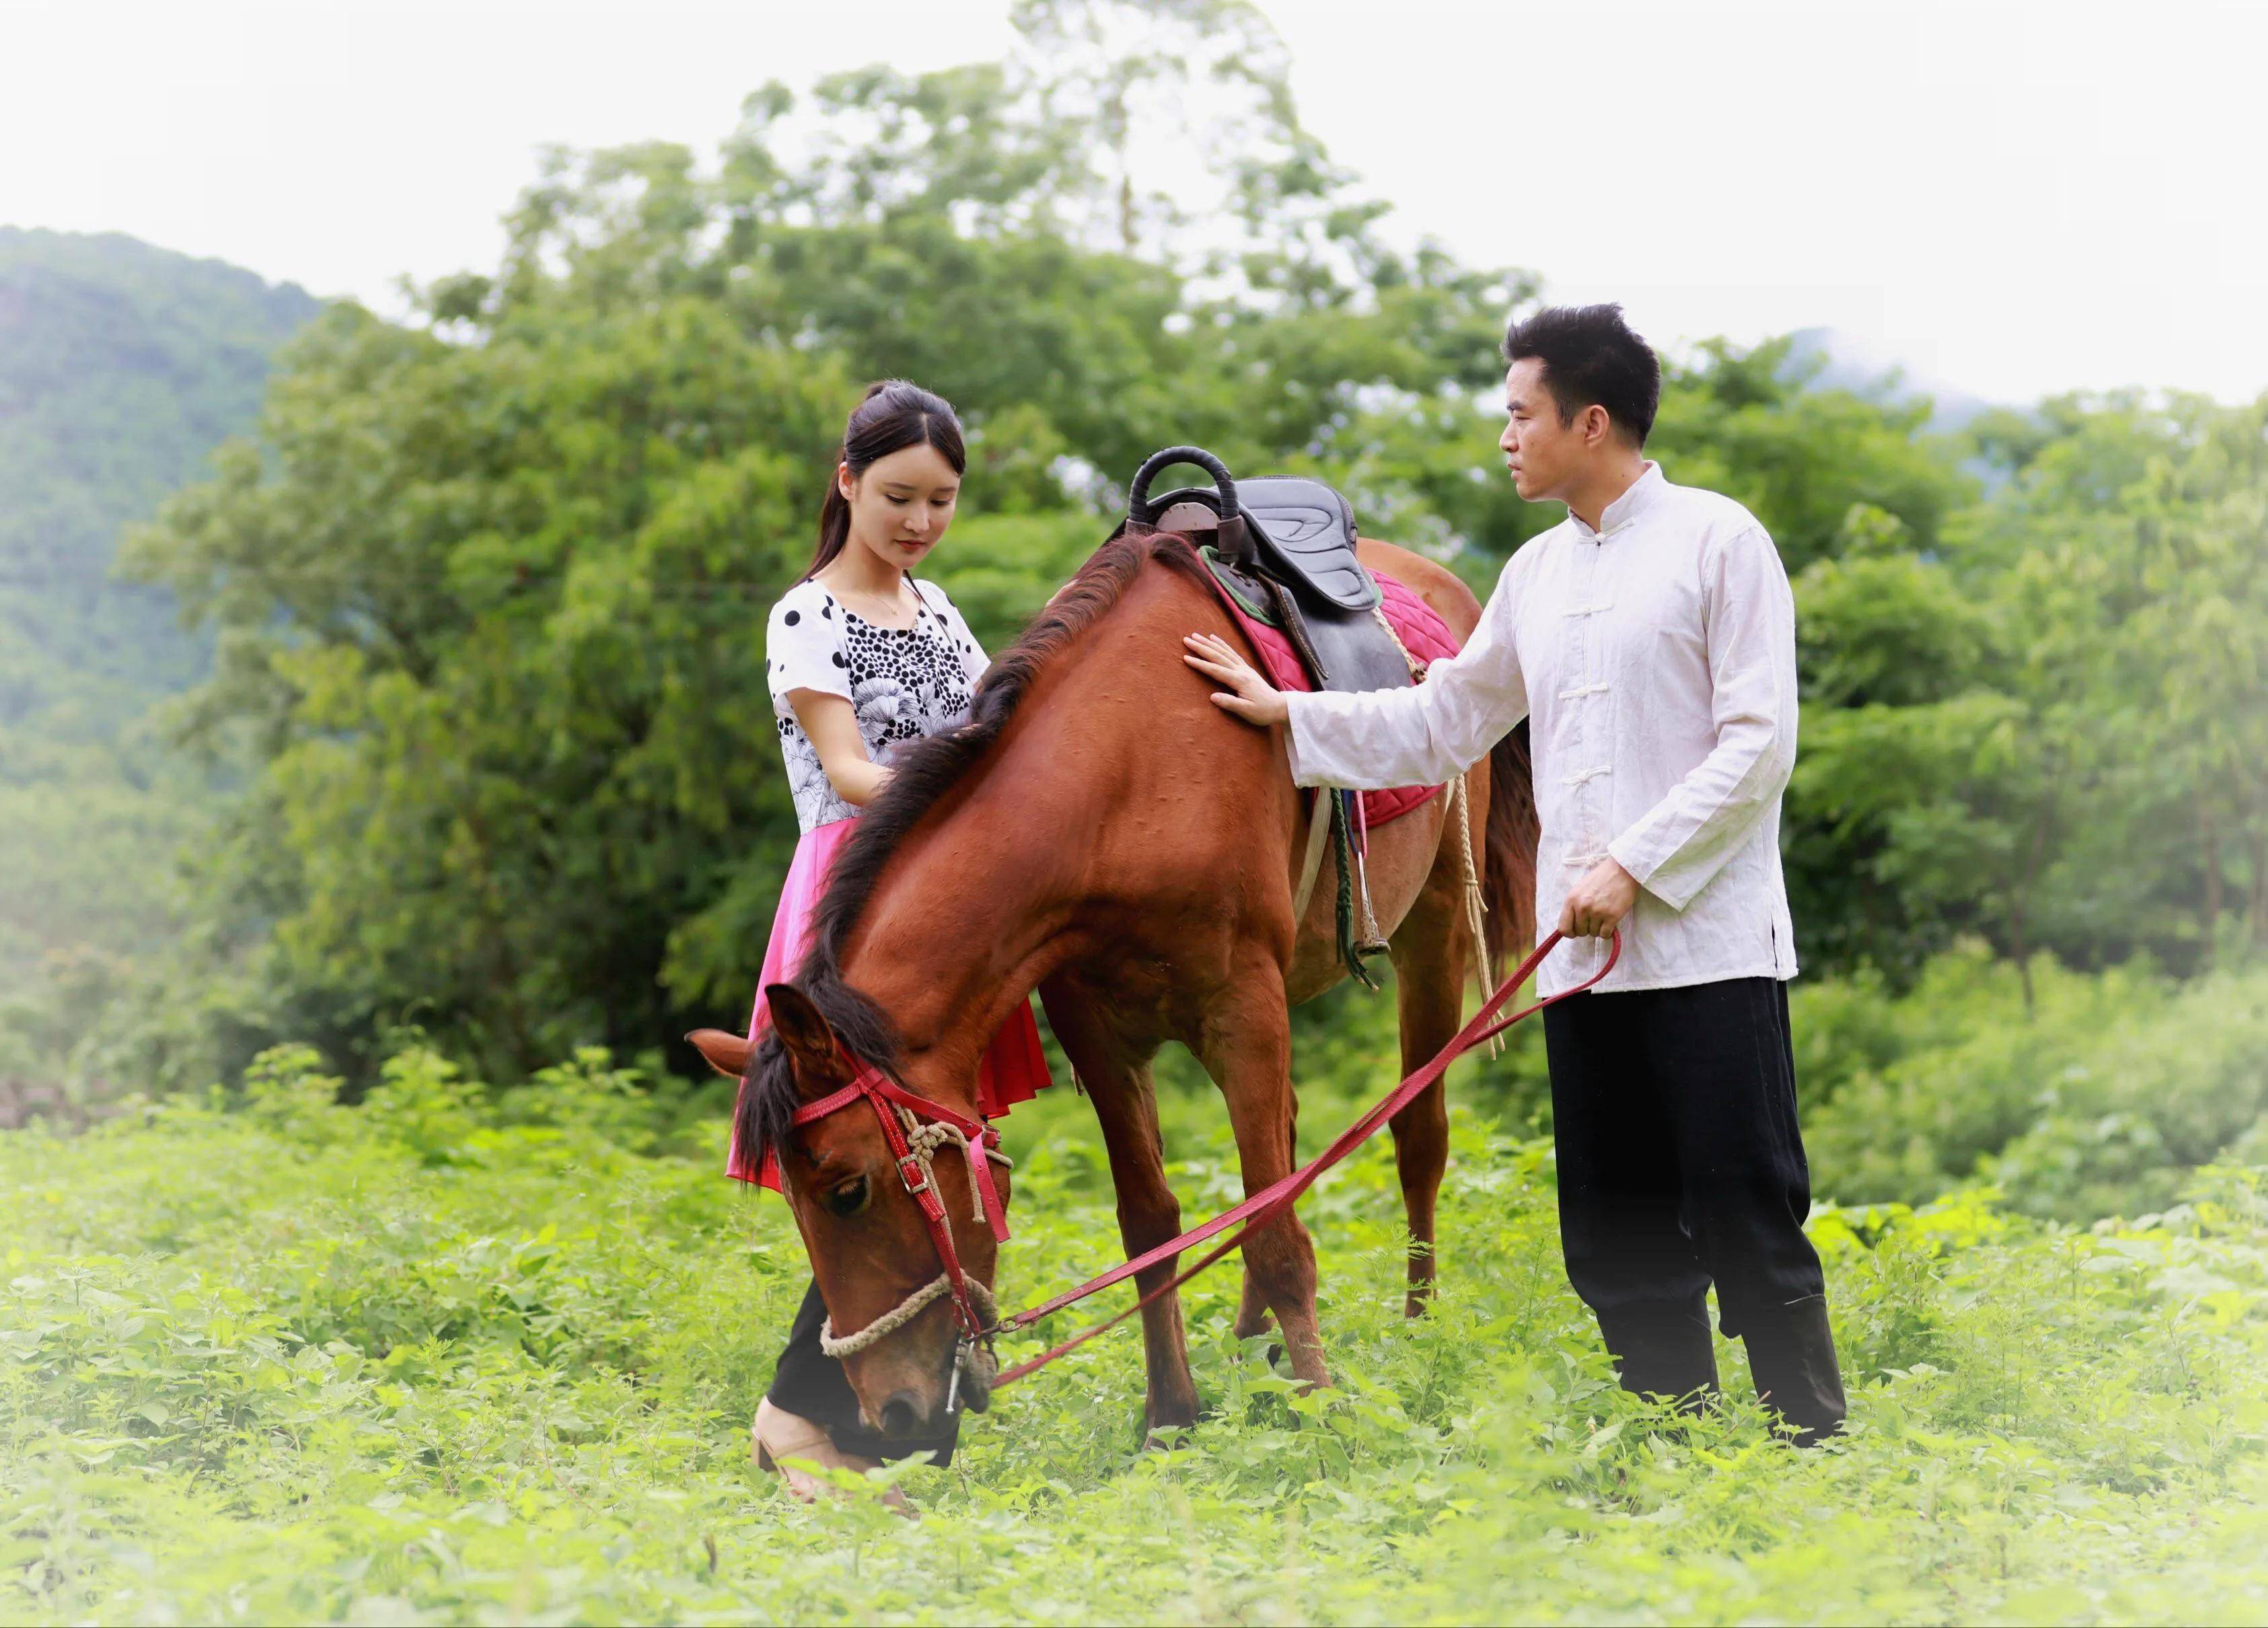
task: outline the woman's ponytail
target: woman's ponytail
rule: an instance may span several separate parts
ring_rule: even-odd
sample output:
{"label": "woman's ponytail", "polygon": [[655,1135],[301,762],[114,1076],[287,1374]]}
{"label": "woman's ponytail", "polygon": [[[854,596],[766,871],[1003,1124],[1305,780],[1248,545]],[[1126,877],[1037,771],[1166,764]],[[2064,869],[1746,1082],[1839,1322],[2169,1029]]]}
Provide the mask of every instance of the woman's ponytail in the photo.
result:
{"label": "woman's ponytail", "polygon": [[[944,456],[957,475],[966,473],[966,451],[961,425],[953,407],[942,398],[907,381],[892,379],[871,384],[850,416],[836,464],[847,468],[854,483],[875,460],[915,444],[927,444]],[[804,576],[806,580],[837,557],[848,542],[851,507],[842,491],[840,476],[830,469],[820,519],[817,549]]]}
{"label": "woman's ponytail", "polygon": [[[850,505],[841,491],[839,479],[831,470],[820,519],[817,550],[805,575],[806,579],[823,568],[839,555],[848,541],[850,516]],[[838,464],[843,460],[838,453]]]}

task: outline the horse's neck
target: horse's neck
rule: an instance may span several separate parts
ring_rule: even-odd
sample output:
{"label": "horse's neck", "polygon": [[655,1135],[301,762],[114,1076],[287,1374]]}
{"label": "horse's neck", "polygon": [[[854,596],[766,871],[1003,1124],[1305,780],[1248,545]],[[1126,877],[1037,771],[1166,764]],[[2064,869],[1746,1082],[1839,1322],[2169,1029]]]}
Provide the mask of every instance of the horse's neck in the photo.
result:
{"label": "horse's neck", "polygon": [[1011,1013],[1069,952],[1063,934],[1074,910],[1079,853],[1104,814],[1097,790],[1071,777],[1037,773],[1046,755],[1029,739],[1035,718],[1019,717],[965,790],[958,788],[907,836],[890,859],[847,944],[841,961],[844,979],[889,1013],[914,1069],[963,1078]]}
{"label": "horse's neck", "polygon": [[1230,778],[1207,759],[1225,746],[1256,756],[1270,748],[1211,728],[1218,716],[1180,658],[1180,637],[1205,600],[1166,567],[1149,565],[1100,617],[1050,660],[984,760],[908,835],[889,861],[841,957],[843,978],[888,1012],[904,1042],[909,1064],[936,1079],[965,1079],[1000,1025],[1040,982],[1079,951],[1091,898],[1100,890],[1119,898],[1173,861],[1153,846],[1110,840],[1145,787],[1226,785]]}

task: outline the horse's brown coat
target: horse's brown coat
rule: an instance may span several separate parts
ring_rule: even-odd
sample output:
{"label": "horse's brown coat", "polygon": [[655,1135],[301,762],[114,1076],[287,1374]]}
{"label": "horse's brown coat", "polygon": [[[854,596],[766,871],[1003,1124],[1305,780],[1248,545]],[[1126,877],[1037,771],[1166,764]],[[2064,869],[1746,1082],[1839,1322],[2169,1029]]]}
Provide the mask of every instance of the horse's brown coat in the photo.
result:
{"label": "horse's brown coat", "polygon": [[[1169,540],[1132,535],[1110,542],[985,681],[1015,687],[990,713],[979,692],[979,740],[925,744],[952,757],[948,776],[912,771],[887,789],[853,840],[889,845],[847,854],[820,915],[822,941],[805,971],[820,1001],[784,984],[770,991],[796,1096],[806,1101],[842,1082],[823,1004],[870,1032],[843,1038],[895,1072],[917,1093],[971,1107],[977,1056],[1015,1005],[1037,987],[1054,1029],[1092,1095],[1116,1187],[1123,1243],[1131,1254],[1180,1231],[1181,1210],[1167,1182],[1149,1069],[1159,1045],[1177,1039],[1198,1057],[1225,1095],[1248,1191],[1292,1168],[1296,1102],[1290,1075],[1288,1007],[1339,980],[1329,873],[1298,924],[1291,911],[1305,821],[1279,737],[1228,719],[1179,655],[1186,632],[1241,636]],[[934,1252],[868,1113],[844,1113],[782,1137],[783,1184],[836,1328],[861,1328],[938,1272]],[[1373,900],[1395,964],[1405,1070],[1430,1057],[1457,1030],[1472,954],[1449,799],[1439,797],[1373,833],[1367,866]],[[1514,739],[1469,774],[1474,851],[1484,864],[1495,953],[1530,940],[1534,824],[1524,748]],[[954,1332],[942,1301],[845,1365],[870,1422],[926,1433],[942,1405]],[[1257,1331],[1272,1311],[1297,1377],[1328,1383],[1315,1315],[1314,1252],[1303,1225],[1288,1213],[1248,1242],[1241,1332]],[[1410,1235],[1408,1310],[1418,1312],[1433,1278],[1434,1203],[1446,1160],[1446,1101],[1439,1084],[1392,1123]],[[1152,1427],[1190,1423],[1197,1411],[1176,1298],[1167,1295],[1144,1313]],[[1360,556],[1418,591],[1462,639],[1476,623],[1479,605],[1452,573],[1417,555],[1366,540]],[[986,1227],[971,1224],[966,1173],[939,1165],[964,1263],[989,1285],[997,1251]],[[869,1198],[846,1218],[827,1202],[864,1176]],[[764,1066],[713,1042],[703,1047],[720,1065]],[[1164,1263],[1137,1279],[1145,1292],[1171,1273]],[[895,1034],[871,1032],[876,1008]]]}

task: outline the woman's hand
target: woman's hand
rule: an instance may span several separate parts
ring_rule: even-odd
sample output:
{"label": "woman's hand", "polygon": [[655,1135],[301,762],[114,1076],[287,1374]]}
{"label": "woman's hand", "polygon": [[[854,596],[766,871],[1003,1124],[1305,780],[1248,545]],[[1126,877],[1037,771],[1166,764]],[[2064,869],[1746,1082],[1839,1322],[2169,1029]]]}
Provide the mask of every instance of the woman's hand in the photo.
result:
{"label": "woman's hand", "polygon": [[1207,633],[1185,636],[1184,661],[1203,674],[1226,688],[1211,695],[1212,701],[1225,711],[1248,722],[1263,727],[1287,722],[1289,708],[1282,694],[1247,662],[1226,641]]}

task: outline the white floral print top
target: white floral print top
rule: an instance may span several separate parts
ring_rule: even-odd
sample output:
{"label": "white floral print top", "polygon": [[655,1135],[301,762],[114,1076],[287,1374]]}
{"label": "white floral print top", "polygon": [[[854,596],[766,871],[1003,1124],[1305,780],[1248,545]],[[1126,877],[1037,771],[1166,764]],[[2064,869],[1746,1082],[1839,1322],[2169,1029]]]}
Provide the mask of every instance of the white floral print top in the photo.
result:
{"label": "white floral print top", "polygon": [[768,622],[766,652],[769,686],[800,829],[804,833],[855,815],[860,811],[837,796],[788,700],[791,692],[806,689],[850,699],[870,759],[887,766],[899,743],[935,734],[965,721],[973,689],[990,661],[950,598],[933,584],[910,579],[921,605],[910,629],[881,627],[858,617],[814,579],[796,584],[773,608]]}

